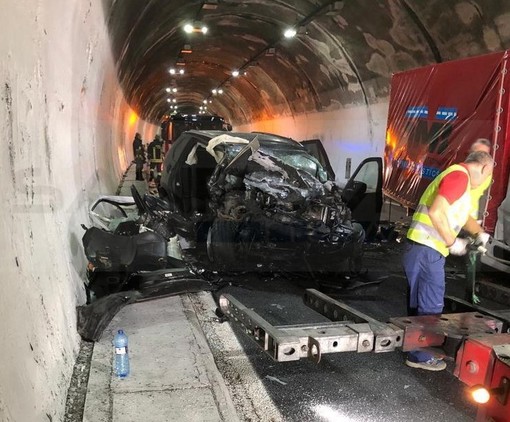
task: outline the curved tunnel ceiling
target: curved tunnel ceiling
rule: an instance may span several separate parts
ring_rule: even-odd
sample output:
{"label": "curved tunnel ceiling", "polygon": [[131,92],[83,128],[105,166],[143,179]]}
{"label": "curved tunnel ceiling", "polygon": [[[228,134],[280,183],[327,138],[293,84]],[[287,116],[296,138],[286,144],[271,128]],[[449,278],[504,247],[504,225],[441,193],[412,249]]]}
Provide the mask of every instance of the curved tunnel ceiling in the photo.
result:
{"label": "curved tunnel ceiling", "polygon": [[[508,48],[510,44],[510,2],[493,0],[427,0],[355,0],[334,1],[328,0],[217,0],[213,1],[151,0],[103,0],[120,81],[128,101],[143,119],[155,122],[171,110],[166,98],[175,99],[180,112],[196,113],[207,98],[208,112],[219,114],[236,124],[309,112],[333,110],[352,105],[375,103],[387,97],[390,76],[394,72],[441,61],[477,55]],[[189,22],[201,22],[209,28],[208,33],[184,33],[183,26]],[[283,37],[284,29],[294,26],[299,31],[293,39]],[[169,68],[184,69],[184,74],[170,75]],[[180,53],[186,44],[191,45],[192,53]],[[212,89],[222,87],[224,94],[212,95]],[[235,79],[230,73],[238,68],[242,74]],[[170,86],[179,89],[175,94],[165,92]],[[185,66],[176,66],[177,61],[184,61]]]}

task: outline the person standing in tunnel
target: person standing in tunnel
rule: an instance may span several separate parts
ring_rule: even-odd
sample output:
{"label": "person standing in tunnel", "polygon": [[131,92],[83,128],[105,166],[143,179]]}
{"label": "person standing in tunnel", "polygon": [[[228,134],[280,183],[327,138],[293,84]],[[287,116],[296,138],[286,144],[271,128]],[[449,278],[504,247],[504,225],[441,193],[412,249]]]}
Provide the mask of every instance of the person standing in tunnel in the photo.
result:
{"label": "person standing in tunnel", "polygon": [[[473,205],[472,190],[481,186],[492,174],[494,163],[492,157],[485,151],[477,151],[469,154],[463,163],[450,166],[436,177],[422,194],[407,234],[407,243],[403,258],[403,265],[408,285],[408,315],[437,315],[443,312],[445,285],[445,258],[449,255],[466,255],[469,240],[457,236],[462,228],[479,243],[485,244],[488,239],[487,234],[471,216]],[[433,371],[440,371],[446,369],[446,362],[425,351],[415,350],[408,353],[406,361],[407,366]]]}
{"label": "person standing in tunnel", "polygon": [[[472,208],[471,217],[477,221],[479,217],[479,211],[481,199],[491,184],[492,182],[492,176],[490,176],[478,187],[471,190],[472,204]],[[484,138],[478,138],[471,146],[469,152],[470,153],[478,151],[482,151],[491,154],[491,144],[489,140]]]}
{"label": "person standing in tunnel", "polygon": [[141,140],[141,135],[137,132],[133,141],[133,151],[134,159],[136,167],[136,180],[144,180],[143,175],[143,168],[145,161],[145,150],[142,139]]}
{"label": "person standing in tunnel", "polygon": [[157,185],[159,185],[161,173],[163,158],[163,142],[161,139],[160,135],[156,134],[154,140],[149,144],[148,149],[148,158],[150,165],[150,173],[149,182],[153,182]]}

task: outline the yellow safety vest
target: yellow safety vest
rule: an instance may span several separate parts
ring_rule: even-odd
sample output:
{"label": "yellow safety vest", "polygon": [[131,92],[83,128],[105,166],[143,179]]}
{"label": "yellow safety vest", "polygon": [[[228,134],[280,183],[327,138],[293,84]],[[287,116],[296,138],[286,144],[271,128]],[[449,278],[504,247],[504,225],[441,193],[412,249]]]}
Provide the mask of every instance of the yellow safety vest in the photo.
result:
{"label": "yellow safety vest", "polygon": [[468,175],[468,184],[466,190],[461,197],[450,206],[447,215],[450,228],[453,236],[456,237],[462,228],[466,223],[470,214],[472,205],[472,199],[469,178],[469,174],[466,168],[460,165],[452,165],[436,177],[430,184],[421,196],[418,206],[413,216],[411,224],[407,234],[408,238],[416,242],[430,247],[436,250],[444,256],[448,256],[449,251],[443,239],[434,227],[429,216],[429,209],[437,195],[440,182],[445,176],[454,171],[462,171]]}

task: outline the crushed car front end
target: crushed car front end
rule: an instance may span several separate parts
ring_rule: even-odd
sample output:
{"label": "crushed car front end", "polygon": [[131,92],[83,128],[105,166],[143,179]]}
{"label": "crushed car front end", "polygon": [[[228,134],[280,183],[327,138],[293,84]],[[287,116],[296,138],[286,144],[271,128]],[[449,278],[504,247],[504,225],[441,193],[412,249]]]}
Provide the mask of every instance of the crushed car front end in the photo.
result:
{"label": "crushed car front end", "polygon": [[211,226],[207,244],[209,258],[225,269],[303,272],[358,272],[361,268],[362,247],[364,232],[360,225],[352,222],[350,212],[341,198],[339,189],[332,181],[328,181],[326,173],[317,160],[306,152],[299,144],[290,142],[267,141],[262,138],[254,140],[239,151],[239,145],[232,154],[227,152],[209,182],[210,205],[216,217]]}

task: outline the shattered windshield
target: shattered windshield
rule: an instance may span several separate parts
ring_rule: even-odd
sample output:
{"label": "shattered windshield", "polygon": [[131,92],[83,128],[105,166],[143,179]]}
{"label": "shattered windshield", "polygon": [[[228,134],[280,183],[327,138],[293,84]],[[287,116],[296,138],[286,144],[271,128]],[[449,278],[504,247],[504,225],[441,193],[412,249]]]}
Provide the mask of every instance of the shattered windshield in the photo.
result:
{"label": "shattered windshield", "polygon": [[277,159],[285,164],[302,171],[304,171],[323,182],[323,183],[327,181],[327,172],[322,167],[319,162],[306,151],[304,149],[303,151],[295,149],[281,149],[277,148],[268,150],[268,149],[261,148],[261,152],[268,154]]}
{"label": "shattered windshield", "polygon": [[[298,170],[304,171],[317,179],[324,184],[327,180],[327,172],[321,165],[318,160],[313,157],[305,150],[294,148],[277,147],[265,145],[261,145],[260,152],[271,157],[275,158],[281,162]],[[233,157],[238,154],[245,145],[240,145],[232,144],[228,146],[227,153],[228,156]]]}

